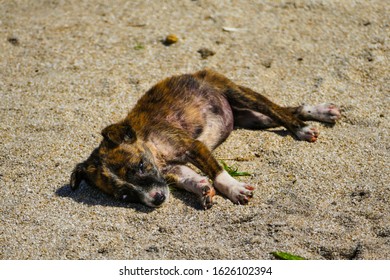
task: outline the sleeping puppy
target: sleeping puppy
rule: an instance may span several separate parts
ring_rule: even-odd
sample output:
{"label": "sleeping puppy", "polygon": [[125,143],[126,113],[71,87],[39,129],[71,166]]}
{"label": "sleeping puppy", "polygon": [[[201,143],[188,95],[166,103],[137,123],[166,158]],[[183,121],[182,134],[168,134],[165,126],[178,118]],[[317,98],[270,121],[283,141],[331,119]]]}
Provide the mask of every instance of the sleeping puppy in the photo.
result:
{"label": "sleeping puppy", "polygon": [[[227,173],[212,155],[212,150],[224,142],[234,128],[261,129],[283,126],[291,132],[296,138],[310,142],[316,141],[319,134],[317,129],[304,123],[307,119],[334,124],[340,117],[340,111],[335,105],[326,103],[314,106],[306,105],[295,107],[281,107],[260,94],[250,89],[236,84],[222,75],[210,70],[203,70],[196,73],[170,77],[158,83],[143,95],[126,118],[103,129],[102,134],[103,138],[100,144],[84,162],[77,164],[71,175],[70,186],[75,190],[83,180],[114,196],[119,199],[131,202],[139,202],[151,207],[158,207],[168,200],[169,196],[168,184],[174,184],[197,195],[203,208],[211,208],[216,189],[236,204],[247,204],[253,195],[254,187],[236,180]],[[198,168],[205,175],[200,175],[187,166],[188,162]]]}

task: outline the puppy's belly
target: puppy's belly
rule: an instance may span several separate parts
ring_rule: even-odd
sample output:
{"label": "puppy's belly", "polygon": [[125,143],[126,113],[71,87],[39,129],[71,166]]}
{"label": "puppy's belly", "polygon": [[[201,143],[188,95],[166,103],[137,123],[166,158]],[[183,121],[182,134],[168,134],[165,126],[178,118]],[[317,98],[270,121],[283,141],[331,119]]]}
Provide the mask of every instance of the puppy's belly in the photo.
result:
{"label": "puppy's belly", "polygon": [[234,126],[233,113],[231,108],[228,102],[224,99],[219,99],[218,106],[212,105],[205,110],[205,125],[202,132],[197,139],[202,142],[211,150],[212,150],[225,141],[232,131]]}

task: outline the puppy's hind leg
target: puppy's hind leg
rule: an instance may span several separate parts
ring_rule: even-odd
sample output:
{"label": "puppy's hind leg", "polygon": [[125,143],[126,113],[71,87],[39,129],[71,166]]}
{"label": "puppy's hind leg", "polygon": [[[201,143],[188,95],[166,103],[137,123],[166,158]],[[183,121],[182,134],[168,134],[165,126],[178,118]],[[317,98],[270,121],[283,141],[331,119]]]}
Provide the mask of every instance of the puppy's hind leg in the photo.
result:
{"label": "puppy's hind leg", "polygon": [[[266,128],[278,126],[284,126],[298,138],[306,141],[313,142],[317,140],[319,133],[317,129],[304,123],[302,119],[297,116],[294,111],[290,108],[280,106],[274,103],[264,96],[248,88],[240,86],[236,86],[225,91],[225,95],[233,109],[235,121],[235,124],[244,128],[251,128],[253,129]],[[251,115],[251,119],[247,117]]]}
{"label": "puppy's hind leg", "polygon": [[177,165],[170,169],[167,176],[168,182],[172,182],[178,187],[184,189],[188,191],[196,194],[199,198],[203,208],[207,209],[211,208],[213,203],[212,200],[215,194],[215,190],[208,180],[208,178],[200,175],[190,168],[186,166],[182,165]]}
{"label": "puppy's hind leg", "polygon": [[[301,106],[293,107],[283,107],[287,110],[291,112],[294,116],[303,121],[316,121],[331,124],[335,124],[337,120],[341,118],[341,114],[340,110],[336,104],[330,103],[323,103],[316,105],[309,105],[305,104]],[[271,118],[265,115],[252,110],[246,109],[241,109],[233,108],[235,124],[238,127],[249,129],[263,129],[276,127],[280,125],[275,121]]]}

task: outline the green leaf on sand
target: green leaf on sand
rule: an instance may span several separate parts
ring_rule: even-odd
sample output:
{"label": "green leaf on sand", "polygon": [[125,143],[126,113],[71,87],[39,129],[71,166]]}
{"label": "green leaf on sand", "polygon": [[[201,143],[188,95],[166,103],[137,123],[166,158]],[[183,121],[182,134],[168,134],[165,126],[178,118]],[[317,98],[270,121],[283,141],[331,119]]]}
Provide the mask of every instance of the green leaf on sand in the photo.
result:
{"label": "green leaf on sand", "polygon": [[283,252],[272,252],[272,253],[277,259],[286,260],[304,260],[306,259],[300,256],[294,255],[293,255],[289,253]]}

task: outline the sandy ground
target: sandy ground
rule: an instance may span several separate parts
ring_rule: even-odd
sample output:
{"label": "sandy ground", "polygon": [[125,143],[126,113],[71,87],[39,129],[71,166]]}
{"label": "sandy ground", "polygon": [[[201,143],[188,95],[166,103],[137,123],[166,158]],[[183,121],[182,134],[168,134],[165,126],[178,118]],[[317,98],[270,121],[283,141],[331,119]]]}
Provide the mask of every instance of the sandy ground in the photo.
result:
{"label": "sandy ground", "polygon": [[[207,0],[120,1],[110,4],[76,0],[12,1],[0,1],[0,222],[0,259],[273,259],[271,251],[285,251],[310,259],[390,259],[389,94],[390,90],[389,71],[389,1],[216,1]],[[120,203],[85,184],[76,192],[71,192],[68,183],[71,171],[76,164],[86,158],[101,139],[100,130],[109,124],[123,118],[134,103],[153,84],[170,75],[196,71],[208,67],[221,72],[235,81],[263,93],[282,105],[333,101],[342,107],[344,116],[334,128],[317,124],[321,131],[319,141],[313,144],[296,141],[283,129],[264,131],[237,130],[215,153],[216,157],[254,175],[242,179],[257,187],[254,199],[246,206],[235,205],[220,195],[212,209],[203,212],[191,194],[176,190],[164,207],[153,211],[141,205]],[[161,41],[171,32],[180,39],[176,44],[165,46]],[[216,54],[203,59],[198,51],[203,47]]]}

